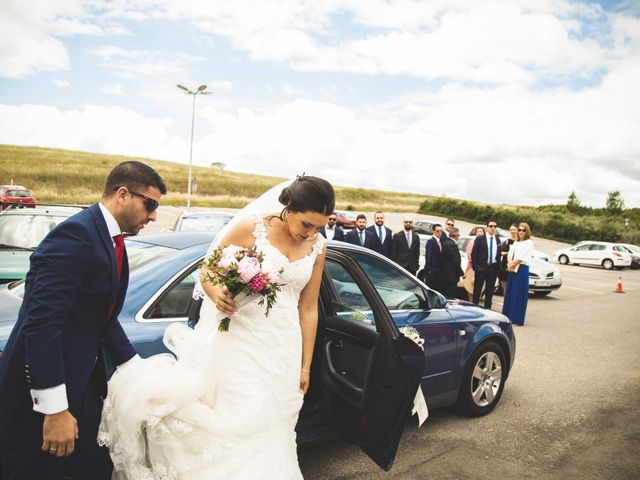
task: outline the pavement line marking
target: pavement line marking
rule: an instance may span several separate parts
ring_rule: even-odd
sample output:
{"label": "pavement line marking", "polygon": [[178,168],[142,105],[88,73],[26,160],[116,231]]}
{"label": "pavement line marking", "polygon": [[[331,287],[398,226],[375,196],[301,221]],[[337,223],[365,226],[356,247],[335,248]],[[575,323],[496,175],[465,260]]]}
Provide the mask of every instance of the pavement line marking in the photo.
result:
{"label": "pavement line marking", "polygon": [[605,293],[603,292],[597,291],[581,288],[564,285],[564,288],[567,288],[582,291],[599,295],[603,295]]}

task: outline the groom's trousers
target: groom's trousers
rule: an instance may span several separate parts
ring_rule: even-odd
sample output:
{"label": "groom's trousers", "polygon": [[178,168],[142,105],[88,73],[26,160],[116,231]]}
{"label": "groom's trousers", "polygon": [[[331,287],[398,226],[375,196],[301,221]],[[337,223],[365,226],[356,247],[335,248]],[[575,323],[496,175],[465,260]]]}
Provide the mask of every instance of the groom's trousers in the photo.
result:
{"label": "groom's trousers", "polygon": [[112,467],[107,448],[97,446],[97,432],[100,421],[100,409],[89,415],[78,415],[76,419],[78,423],[79,437],[76,441],[74,453],[66,458],[60,458],[42,451],[43,435],[43,414],[19,410],[0,404],[0,479],[5,480],[63,480],[67,474],[74,480],[107,480],[111,478]]}

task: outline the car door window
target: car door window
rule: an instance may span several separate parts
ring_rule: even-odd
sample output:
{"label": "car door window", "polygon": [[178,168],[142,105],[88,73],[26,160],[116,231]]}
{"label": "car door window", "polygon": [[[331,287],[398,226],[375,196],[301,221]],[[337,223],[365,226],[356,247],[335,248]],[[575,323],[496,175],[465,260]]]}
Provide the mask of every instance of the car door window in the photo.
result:
{"label": "car door window", "polygon": [[359,253],[352,254],[374,285],[378,293],[390,311],[399,310],[422,310],[428,308],[428,305],[423,288],[415,281],[391,264],[370,255]]}
{"label": "car door window", "polygon": [[598,251],[605,250],[606,248],[606,246],[604,245],[595,244],[590,246],[590,250],[594,251]]}
{"label": "car door window", "polygon": [[187,321],[189,307],[192,300],[192,296],[198,273],[198,270],[194,268],[180,279],[168,287],[161,295],[158,299],[144,315],[145,319],[174,319],[178,318]]}
{"label": "car door window", "polygon": [[330,276],[331,294],[331,298],[336,316],[340,318],[371,324],[375,324],[374,314],[370,305],[364,294],[352,276],[344,266],[328,258],[325,264],[325,271]]}
{"label": "car door window", "polygon": [[590,249],[591,245],[587,244],[586,245],[582,245],[575,248],[574,250],[577,251],[585,251]]}

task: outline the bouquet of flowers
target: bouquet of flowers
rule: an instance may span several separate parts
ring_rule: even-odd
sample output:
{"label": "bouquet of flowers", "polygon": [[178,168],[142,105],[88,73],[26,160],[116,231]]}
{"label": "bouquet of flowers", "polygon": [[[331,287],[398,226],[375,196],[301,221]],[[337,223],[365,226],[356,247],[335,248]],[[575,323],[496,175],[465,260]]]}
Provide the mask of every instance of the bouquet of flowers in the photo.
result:
{"label": "bouquet of flowers", "polygon": [[[223,248],[219,247],[207,257],[203,263],[204,279],[214,285],[219,284],[225,286],[234,297],[239,307],[259,297],[259,305],[266,305],[266,316],[275,303],[277,293],[281,290],[282,284],[278,283],[282,270],[277,271],[270,262],[264,259],[264,255],[254,247],[250,249],[230,245]],[[223,332],[228,331],[230,320],[228,316],[221,319],[218,326],[218,331]]]}

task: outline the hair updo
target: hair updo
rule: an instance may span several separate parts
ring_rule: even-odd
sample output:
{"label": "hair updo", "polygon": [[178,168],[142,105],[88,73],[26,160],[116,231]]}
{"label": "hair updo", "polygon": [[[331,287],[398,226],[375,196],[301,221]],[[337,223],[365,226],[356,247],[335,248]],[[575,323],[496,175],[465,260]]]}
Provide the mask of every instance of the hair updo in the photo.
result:
{"label": "hair updo", "polygon": [[280,219],[284,220],[287,212],[305,212],[309,211],[325,215],[329,215],[333,213],[335,206],[335,193],[331,184],[322,178],[312,176],[300,175],[288,186],[283,189],[278,199],[284,207],[280,215]]}

